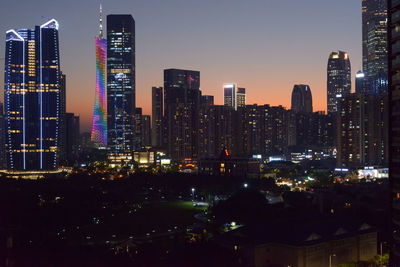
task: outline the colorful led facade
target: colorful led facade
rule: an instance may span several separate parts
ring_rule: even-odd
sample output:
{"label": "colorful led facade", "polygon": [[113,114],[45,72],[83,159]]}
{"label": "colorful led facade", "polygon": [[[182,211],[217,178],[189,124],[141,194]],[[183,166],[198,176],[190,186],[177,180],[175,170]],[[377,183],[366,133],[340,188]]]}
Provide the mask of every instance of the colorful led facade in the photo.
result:
{"label": "colorful led facade", "polygon": [[7,159],[7,169],[14,171],[43,171],[55,169],[58,167],[61,104],[60,93],[60,67],[58,33],[58,22],[53,19],[33,29],[10,30],[6,32],[5,67],[4,91],[5,105],[6,142],[5,146]]}
{"label": "colorful led facade", "polygon": [[102,17],[101,6],[100,8],[100,31],[99,36],[95,38],[96,54],[96,85],[95,100],[93,112],[91,139],[92,142],[101,147],[107,147],[107,109],[106,86],[105,75],[107,43],[103,37],[102,22]]}
{"label": "colorful led facade", "polygon": [[95,102],[94,106],[93,115],[91,137],[92,142],[100,146],[105,147],[107,144],[107,117],[106,108],[107,102],[106,98],[105,75],[106,48],[106,40],[100,37],[96,37],[96,85]]}

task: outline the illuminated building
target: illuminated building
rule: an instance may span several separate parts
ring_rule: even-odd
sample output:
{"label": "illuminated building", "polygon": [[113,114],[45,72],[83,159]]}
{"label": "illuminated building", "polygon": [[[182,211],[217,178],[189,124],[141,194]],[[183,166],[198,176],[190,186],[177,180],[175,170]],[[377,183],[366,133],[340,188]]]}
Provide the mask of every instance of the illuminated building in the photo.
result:
{"label": "illuminated building", "polygon": [[100,4],[100,27],[99,36],[95,38],[96,56],[96,80],[95,101],[93,111],[92,125],[91,136],[91,140],[96,146],[103,147],[107,147],[107,107],[106,84],[105,78],[106,72],[106,63],[107,41],[103,37],[102,13],[102,9]]}
{"label": "illuminated building", "polygon": [[355,80],[355,92],[361,94],[365,93],[365,74],[363,72],[359,71],[356,73]]}
{"label": "illuminated building", "polygon": [[5,131],[5,125],[4,108],[3,103],[0,103],[0,169],[6,169],[7,164],[5,150],[5,136],[6,138]]}
{"label": "illuminated building", "polygon": [[327,72],[327,110],[329,113],[338,111],[338,104],[341,98],[351,93],[351,68],[350,61],[348,53],[341,51],[331,53],[328,61]]}
{"label": "illuminated building", "polygon": [[237,91],[236,97],[237,97],[236,99],[237,107],[244,107],[246,104],[246,89],[244,88],[238,88]]}
{"label": "illuminated building", "polygon": [[151,127],[150,116],[148,115],[143,115],[142,112],[142,108],[136,108],[135,111],[135,128],[135,150],[139,151],[144,147],[152,146],[151,145]]}
{"label": "illuminated building", "polygon": [[292,92],[292,96],[291,109],[295,112],[304,112],[309,113],[313,112],[312,99],[312,95],[310,87],[307,85],[299,84],[301,85],[295,85]]}
{"label": "illuminated building", "polygon": [[343,98],[341,98],[337,124],[337,168],[350,168],[352,169],[367,166],[386,166],[388,157],[388,149],[386,145],[388,137],[387,127],[388,123],[387,116],[387,98],[376,95],[369,95],[353,93]]}
{"label": "illuminated building", "polygon": [[[132,157],[131,153],[134,149],[134,122],[135,100],[135,21],[131,15],[108,15],[107,18],[107,141],[109,152],[118,155],[112,158],[117,158],[119,162],[124,162],[129,161]],[[126,154],[126,160],[121,160],[122,154]]]}
{"label": "illuminated building", "polygon": [[236,110],[237,108],[237,85],[234,83],[227,83],[223,85],[224,93],[224,105],[227,106],[228,106]]}
{"label": "illuminated building", "polygon": [[389,148],[390,152],[389,173],[391,199],[392,233],[390,260],[390,265],[391,267],[400,265],[400,138],[400,112],[400,66],[398,63],[400,59],[400,17],[398,16],[400,8],[400,2],[396,0],[388,0],[389,22],[388,21],[389,28],[389,43],[388,47],[389,61],[389,105],[390,109],[389,114],[389,129],[390,133]]}
{"label": "illuminated building", "polygon": [[164,72],[164,102],[165,132],[168,156],[175,160],[180,161],[186,158],[196,159],[198,152],[198,129],[199,122],[198,120],[201,97],[200,84],[200,72],[196,71],[177,69],[166,69]]}
{"label": "illuminated building", "polygon": [[67,157],[66,152],[66,147],[65,149],[67,135],[66,130],[66,79],[66,75],[61,72],[60,77],[60,111],[59,116],[60,114],[59,133],[60,131],[59,138],[59,162],[61,165],[65,163],[67,159],[65,158]]}
{"label": "illuminated building", "polygon": [[388,77],[387,54],[387,5],[386,0],[362,0],[362,34],[363,56],[363,71],[366,76],[366,92],[372,94],[387,95],[387,81]]}
{"label": "illuminated building", "polygon": [[163,143],[163,88],[161,87],[152,87],[152,137],[152,142],[151,142],[153,147],[162,147]]}
{"label": "illuminated building", "polygon": [[56,20],[52,19],[41,25],[32,29],[10,30],[6,32],[5,85],[5,90],[4,94],[5,104],[7,168],[12,171],[31,171],[35,170],[44,171],[58,168],[58,151],[60,115],[60,78],[61,73],[60,68],[58,33],[59,24]]}

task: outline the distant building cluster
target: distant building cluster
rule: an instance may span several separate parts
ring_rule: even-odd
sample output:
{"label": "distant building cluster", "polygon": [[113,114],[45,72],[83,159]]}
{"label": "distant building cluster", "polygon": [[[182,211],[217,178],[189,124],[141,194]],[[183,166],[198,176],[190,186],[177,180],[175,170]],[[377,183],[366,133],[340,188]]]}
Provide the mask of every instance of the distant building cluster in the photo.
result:
{"label": "distant building cluster", "polygon": [[[228,151],[230,157],[243,160],[255,157],[263,159],[275,158],[298,161],[301,155],[313,155],[321,150],[324,158],[336,158],[336,167],[341,170],[351,170],[368,166],[388,167],[388,77],[387,54],[387,8],[384,0],[363,0],[362,18],[363,22],[363,69],[355,73],[355,92],[352,92],[352,73],[349,53],[342,51],[330,52],[327,65],[327,113],[314,111],[311,86],[304,84],[294,85],[291,97],[291,108],[247,103],[246,96],[250,90],[232,82],[221,85],[223,105],[214,104],[214,96],[203,94],[200,88],[200,71],[170,68],[164,70],[164,85],[151,88],[152,102],[152,115],[145,115],[136,104],[136,50],[135,21],[131,15],[108,15],[106,19],[107,29],[103,31],[103,17],[100,9],[99,33],[94,41],[96,52],[96,85],[91,134],[79,134],[79,116],[66,112],[66,77],[60,69],[58,34],[58,22],[53,19],[34,29],[8,30],[6,40],[4,116],[0,116],[4,123],[0,160],[5,169],[19,171],[55,170],[61,166],[72,166],[80,163],[80,154],[90,147],[104,152],[110,164],[117,166],[134,164],[134,152],[152,151],[162,152],[166,159],[176,163],[189,162],[200,165],[201,161],[220,158],[221,151]],[[87,161],[95,161],[94,157],[85,156]]]}

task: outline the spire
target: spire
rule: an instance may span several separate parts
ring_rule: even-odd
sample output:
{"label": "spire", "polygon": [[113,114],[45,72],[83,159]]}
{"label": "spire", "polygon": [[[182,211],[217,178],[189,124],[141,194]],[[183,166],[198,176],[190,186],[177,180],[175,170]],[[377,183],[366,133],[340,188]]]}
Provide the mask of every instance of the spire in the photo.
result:
{"label": "spire", "polygon": [[103,25],[102,10],[102,5],[100,4],[99,22],[99,37],[102,38],[103,38]]}

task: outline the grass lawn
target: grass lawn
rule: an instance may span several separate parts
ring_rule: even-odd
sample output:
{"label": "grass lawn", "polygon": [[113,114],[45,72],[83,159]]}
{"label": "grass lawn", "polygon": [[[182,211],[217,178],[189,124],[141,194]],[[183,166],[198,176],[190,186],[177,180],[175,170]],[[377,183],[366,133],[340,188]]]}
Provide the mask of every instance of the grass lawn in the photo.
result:
{"label": "grass lawn", "polygon": [[[141,236],[148,233],[152,234],[163,233],[170,230],[185,228],[198,221],[194,217],[194,215],[203,211],[204,211],[204,207],[194,207],[192,201],[171,201],[167,202],[161,201],[147,203],[136,212],[129,213],[129,209],[125,210],[121,210],[112,217],[106,217],[100,224],[96,224],[91,225],[85,229],[88,233],[88,235],[91,235],[101,239],[108,240],[127,238],[130,236]],[[116,235],[113,239],[112,235]]]}

